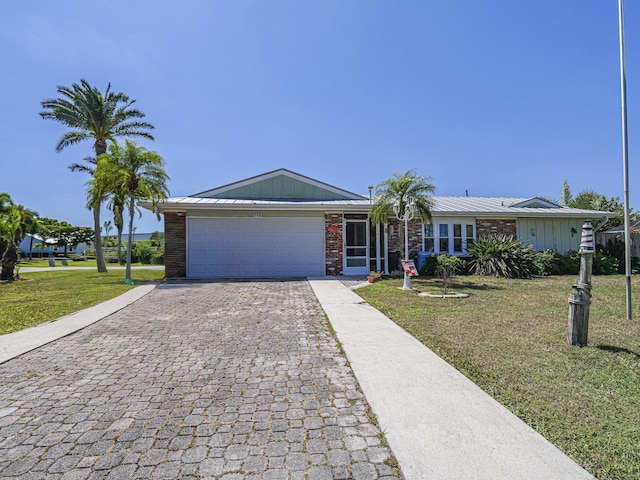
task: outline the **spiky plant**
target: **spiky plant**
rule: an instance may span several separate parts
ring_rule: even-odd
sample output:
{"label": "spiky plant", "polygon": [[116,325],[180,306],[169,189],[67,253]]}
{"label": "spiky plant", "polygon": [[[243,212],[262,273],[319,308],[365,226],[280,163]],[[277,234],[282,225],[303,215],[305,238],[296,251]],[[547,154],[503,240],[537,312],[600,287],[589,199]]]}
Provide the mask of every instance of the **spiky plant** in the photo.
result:
{"label": "spiky plant", "polygon": [[531,278],[536,270],[536,253],[531,245],[526,245],[509,235],[486,235],[478,238],[473,244],[468,247],[468,253],[472,256],[471,267],[475,274],[486,276],[491,276],[511,278]]}

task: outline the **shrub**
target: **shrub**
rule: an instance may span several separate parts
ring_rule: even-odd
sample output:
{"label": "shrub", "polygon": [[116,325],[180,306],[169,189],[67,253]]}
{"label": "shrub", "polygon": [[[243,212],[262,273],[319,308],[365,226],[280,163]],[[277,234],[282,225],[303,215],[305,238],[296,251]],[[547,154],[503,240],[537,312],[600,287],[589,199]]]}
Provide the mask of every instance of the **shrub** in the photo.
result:
{"label": "shrub", "polygon": [[559,256],[559,264],[558,268],[559,270],[559,274],[566,275],[576,275],[579,273],[580,263],[580,255],[576,250],[571,250]]}
{"label": "shrub", "polygon": [[420,276],[429,276],[431,277],[436,276],[436,269],[438,264],[437,259],[438,255],[432,254],[426,257],[425,263],[421,266],[418,272]]}
{"label": "shrub", "polygon": [[150,264],[152,263],[151,259],[156,250],[153,246],[151,240],[141,240],[133,243],[132,254],[132,263],[139,262],[143,264]]}
{"label": "shrub", "polygon": [[494,276],[512,278],[531,278],[536,269],[535,261],[536,253],[531,245],[526,245],[510,236],[504,235],[489,235],[480,237],[468,248],[468,252],[473,257],[471,264],[475,274],[486,276]]}
{"label": "shrub", "polygon": [[549,250],[544,250],[546,251],[537,252],[535,262],[538,275],[545,276],[554,275],[558,275],[562,274],[560,267],[560,255],[556,252]]}
{"label": "shrub", "polygon": [[164,265],[164,245],[163,245],[155,251],[152,255],[151,259],[151,263],[157,265]]}
{"label": "shrub", "polygon": [[618,273],[619,263],[618,259],[614,257],[607,255],[598,252],[594,254],[592,273],[595,275],[610,275]]}
{"label": "shrub", "polygon": [[436,271],[438,275],[442,280],[444,293],[447,293],[454,275],[460,271],[464,265],[463,261],[458,257],[446,254],[437,255],[437,266]]}

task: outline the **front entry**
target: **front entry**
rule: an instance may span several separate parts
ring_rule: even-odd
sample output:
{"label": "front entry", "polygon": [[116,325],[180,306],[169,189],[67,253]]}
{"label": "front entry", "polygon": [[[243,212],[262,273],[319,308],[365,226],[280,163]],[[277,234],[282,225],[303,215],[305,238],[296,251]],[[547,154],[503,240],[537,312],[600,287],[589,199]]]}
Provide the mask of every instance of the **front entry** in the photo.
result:
{"label": "front entry", "polygon": [[349,214],[345,214],[344,256],[344,266],[343,275],[361,275],[370,273],[368,256],[369,246],[368,240],[369,238],[369,223],[367,215]]}

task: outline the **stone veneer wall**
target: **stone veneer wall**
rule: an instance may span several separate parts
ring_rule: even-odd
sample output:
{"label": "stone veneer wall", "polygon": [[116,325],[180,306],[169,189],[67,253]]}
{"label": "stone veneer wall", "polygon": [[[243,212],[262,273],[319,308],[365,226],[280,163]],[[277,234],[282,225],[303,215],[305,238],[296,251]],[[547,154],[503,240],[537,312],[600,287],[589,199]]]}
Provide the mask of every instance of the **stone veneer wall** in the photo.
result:
{"label": "stone veneer wall", "polygon": [[[325,214],[325,255],[326,275],[336,276],[343,274],[343,214]],[[338,226],[338,231],[334,234],[329,227],[333,225]]]}
{"label": "stone veneer wall", "polygon": [[165,234],[165,277],[169,278],[178,277],[186,277],[186,215],[182,214],[181,216],[173,212],[167,212],[164,214]]}
{"label": "stone veneer wall", "polygon": [[517,238],[516,219],[476,219],[476,233],[477,237],[485,236],[493,234],[502,234],[512,236],[513,238]]}
{"label": "stone veneer wall", "polygon": [[[422,240],[423,236],[422,221],[419,220],[408,221],[409,257],[411,259],[416,260],[418,252],[422,250]],[[390,251],[399,251],[402,258],[404,255],[404,250],[403,246],[404,240],[404,231],[400,232],[400,220],[390,217],[388,220],[388,243]],[[400,239],[400,235],[402,235],[403,239]]]}

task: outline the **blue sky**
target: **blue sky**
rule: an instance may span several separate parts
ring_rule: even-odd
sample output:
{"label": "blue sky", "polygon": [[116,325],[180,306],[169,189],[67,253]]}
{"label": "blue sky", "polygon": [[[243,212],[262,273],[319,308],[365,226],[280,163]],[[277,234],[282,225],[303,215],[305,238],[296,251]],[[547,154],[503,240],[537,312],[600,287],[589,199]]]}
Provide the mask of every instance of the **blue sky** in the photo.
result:
{"label": "blue sky", "polygon": [[[69,86],[83,77],[103,91],[110,81],[113,90],[129,94],[155,127],[155,142],[139,142],[165,157],[172,196],[188,195],[282,167],[361,194],[394,173],[413,169],[433,179],[438,195],[545,197],[559,198],[564,180],[568,179],[574,193],[592,188],[608,196],[623,196],[617,1],[544,0],[422,1],[341,0],[183,1],[152,0],[97,2],[78,1],[6,0],[0,3],[0,190],[44,216],[92,226],[91,213],[85,208],[84,175],[68,171],[67,166],[92,153],[91,141],[55,152],[55,146],[66,127],[40,118],[40,100],[56,97],[56,85]],[[627,71],[631,206],[640,211],[640,175],[635,154],[640,137],[637,121],[640,108],[640,3],[626,2]],[[163,229],[149,211],[136,221],[138,232]]]}

